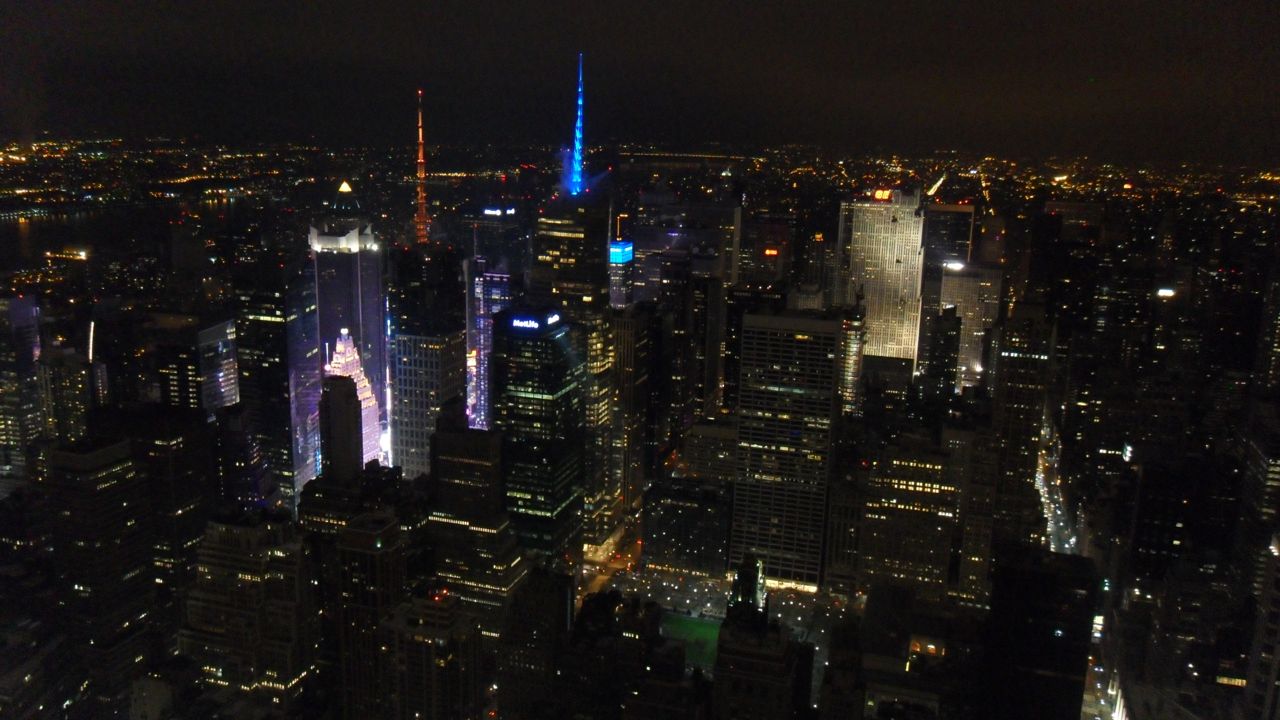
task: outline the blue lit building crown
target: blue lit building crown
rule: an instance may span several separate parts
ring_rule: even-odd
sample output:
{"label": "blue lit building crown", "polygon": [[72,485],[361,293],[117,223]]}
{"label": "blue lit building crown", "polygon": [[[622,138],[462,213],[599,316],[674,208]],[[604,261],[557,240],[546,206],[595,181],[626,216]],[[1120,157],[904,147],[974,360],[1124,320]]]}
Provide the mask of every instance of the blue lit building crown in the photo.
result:
{"label": "blue lit building crown", "polygon": [[579,53],[578,81],[576,99],[576,117],[573,144],[566,181],[566,190],[570,196],[575,196],[581,194],[585,187],[584,172],[583,135],[583,67],[582,54]]}

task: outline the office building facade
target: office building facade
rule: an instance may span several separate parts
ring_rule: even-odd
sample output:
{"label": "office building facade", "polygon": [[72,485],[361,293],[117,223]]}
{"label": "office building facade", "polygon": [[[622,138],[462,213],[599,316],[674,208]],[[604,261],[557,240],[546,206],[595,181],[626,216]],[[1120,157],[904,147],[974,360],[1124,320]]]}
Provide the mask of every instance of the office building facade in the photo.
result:
{"label": "office building facade", "polygon": [[819,585],[829,477],[831,471],[834,423],[839,413],[838,379],[844,342],[841,320],[792,312],[772,315],[746,315],[742,331],[742,359],[738,409],[738,476],[734,488],[730,563],[735,566],[751,555],[760,559],[770,579],[809,588]]}

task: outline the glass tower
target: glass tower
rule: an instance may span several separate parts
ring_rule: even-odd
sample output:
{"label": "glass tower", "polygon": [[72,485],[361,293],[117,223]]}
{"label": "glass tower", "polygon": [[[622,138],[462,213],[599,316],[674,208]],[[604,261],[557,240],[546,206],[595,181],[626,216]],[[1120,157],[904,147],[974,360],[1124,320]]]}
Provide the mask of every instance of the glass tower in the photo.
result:
{"label": "glass tower", "polygon": [[491,395],[494,428],[503,431],[505,439],[504,453],[507,463],[506,493],[507,507],[524,547],[531,554],[555,561],[564,560],[573,566],[581,557],[584,450],[584,415],[583,392],[586,370],[582,351],[575,347],[570,325],[554,310],[512,309],[499,312],[494,319]]}

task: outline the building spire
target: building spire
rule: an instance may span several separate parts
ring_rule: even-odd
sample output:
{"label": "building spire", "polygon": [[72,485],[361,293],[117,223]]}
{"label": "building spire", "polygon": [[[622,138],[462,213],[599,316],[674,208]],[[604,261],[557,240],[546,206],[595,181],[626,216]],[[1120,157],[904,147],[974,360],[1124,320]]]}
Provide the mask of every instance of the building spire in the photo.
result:
{"label": "building spire", "polygon": [[567,192],[572,196],[579,195],[585,187],[584,176],[583,131],[583,55],[579,52],[578,77],[576,100],[576,119],[574,131],[573,145],[567,184]]}
{"label": "building spire", "polygon": [[415,215],[415,237],[418,244],[429,244],[429,231],[430,219],[427,209],[426,186],[426,171],[422,104],[423,90],[418,88],[417,140],[416,181],[417,185],[416,192],[417,209]]}

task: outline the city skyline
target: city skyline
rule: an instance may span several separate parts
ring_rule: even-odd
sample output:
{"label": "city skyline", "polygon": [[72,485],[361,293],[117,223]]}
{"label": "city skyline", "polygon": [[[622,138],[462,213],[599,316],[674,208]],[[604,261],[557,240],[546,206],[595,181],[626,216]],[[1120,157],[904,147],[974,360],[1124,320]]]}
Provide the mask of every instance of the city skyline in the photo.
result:
{"label": "city skyline", "polygon": [[[981,9],[904,4],[465,7],[186,5],[135,15],[90,3],[26,13],[53,41],[32,47],[33,33],[0,50],[59,73],[96,63],[62,88],[81,99],[88,135],[140,139],[5,139],[5,123],[39,105],[32,89],[52,76],[1,65],[0,123],[0,624],[0,715],[32,720],[563,720],[1280,720],[1280,169],[1230,166],[1231,153],[1267,146],[1268,98],[1242,109],[1232,94],[1259,82],[1275,53],[1249,5],[1223,9],[1176,3],[1061,8],[994,1]],[[975,140],[992,133],[1062,154],[1042,161],[1007,153],[908,150],[936,135]],[[1081,141],[1142,154],[1174,142],[1217,163],[1122,161],[1075,155]],[[1195,144],[1184,141],[1204,126],[1189,102],[1227,114]],[[1254,63],[1208,89],[1196,78],[1244,58]],[[194,140],[149,137],[168,123],[198,125]],[[451,75],[401,82],[424,62]],[[853,150],[861,141],[898,145],[888,153]],[[302,127],[308,142],[271,142]]]}

